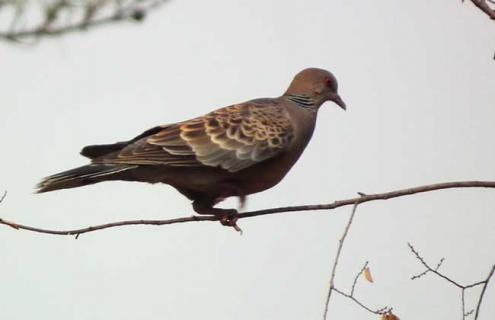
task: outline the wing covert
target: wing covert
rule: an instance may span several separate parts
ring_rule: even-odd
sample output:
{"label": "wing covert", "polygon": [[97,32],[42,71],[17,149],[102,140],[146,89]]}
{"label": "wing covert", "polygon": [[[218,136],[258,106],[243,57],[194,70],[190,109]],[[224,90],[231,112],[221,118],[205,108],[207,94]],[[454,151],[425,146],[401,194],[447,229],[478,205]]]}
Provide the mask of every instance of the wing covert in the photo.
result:
{"label": "wing covert", "polygon": [[115,157],[108,161],[123,163],[180,166],[203,166],[220,167],[231,172],[235,172],[275,156],[281,152],[289,145],[293,138],[293,129],[287,111],[283,108],[275,104],[258,104],[250,102],[231,106],[214,111],[204,116],[180,123],[164,126],[162,130],[152,135],[126,147]]}

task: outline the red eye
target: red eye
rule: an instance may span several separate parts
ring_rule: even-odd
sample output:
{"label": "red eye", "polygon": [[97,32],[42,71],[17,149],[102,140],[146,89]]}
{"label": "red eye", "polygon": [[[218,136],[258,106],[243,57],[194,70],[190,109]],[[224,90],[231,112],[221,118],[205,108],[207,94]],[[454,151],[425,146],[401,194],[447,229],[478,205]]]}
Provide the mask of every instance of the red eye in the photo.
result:
{"label": "red eye", "polygon": [[334,85],[332,79],[329,78],[328,77],[325,81],[326,86],[332,89],[334,88]]}
{"label": "red eye", "polygon": [[325,84],[327,88],[331,89],[332,91],[336,91],[337,89],[337,84],[335,80],[331,78],[326,78],[325,80]]}

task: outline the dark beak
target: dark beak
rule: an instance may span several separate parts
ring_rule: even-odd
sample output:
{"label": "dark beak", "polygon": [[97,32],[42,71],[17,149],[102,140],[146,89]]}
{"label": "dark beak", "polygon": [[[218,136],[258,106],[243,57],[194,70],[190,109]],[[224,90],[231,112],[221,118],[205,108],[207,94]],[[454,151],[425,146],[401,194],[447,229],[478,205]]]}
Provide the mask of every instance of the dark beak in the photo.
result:
{"label": "dark beak", "polygon": [[340,96],[336,93],[328,100],[330,100],[334,102],[344,110],[346,110],[346,105],[345,103]]}

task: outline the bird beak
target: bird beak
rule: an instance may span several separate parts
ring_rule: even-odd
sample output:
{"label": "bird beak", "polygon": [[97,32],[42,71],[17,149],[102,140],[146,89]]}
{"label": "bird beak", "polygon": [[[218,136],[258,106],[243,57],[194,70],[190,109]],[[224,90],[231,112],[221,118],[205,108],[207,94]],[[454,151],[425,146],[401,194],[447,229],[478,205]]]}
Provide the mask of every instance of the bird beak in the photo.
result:
{"label": "bird beak", "polygon": [[340,96],[336,93],[329,99],[329,100],[334,102],[344,110],[346,110],[346,105],[345,103]]}

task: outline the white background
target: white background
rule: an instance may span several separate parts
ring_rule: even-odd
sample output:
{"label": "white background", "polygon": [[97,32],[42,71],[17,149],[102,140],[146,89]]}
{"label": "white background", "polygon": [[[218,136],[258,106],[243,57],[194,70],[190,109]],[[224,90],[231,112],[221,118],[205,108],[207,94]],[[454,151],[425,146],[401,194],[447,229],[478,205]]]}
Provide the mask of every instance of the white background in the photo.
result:
{"label": "white background", "polygon": [[[357,191],[372,193],[443,181],[482,179],[495,181],[495,100],[494,23],[467,1],[378,1],[316,0],[300,1],[182,0],[170,2],[140,25],[126,24],[44,41],[33,49],[0,44],[0,133],[1,149],[0,188],[10,192],[0,207],[0,217],[25,224],[58,229],[88,226],[111,221],[144,218],[165,219],[193,214],[188,200],[168,186],[115,182],[39,195],[32,194],[34,185],[44,176],[87,163],[78,153],[84,145],[119,141],[130,138],[153,126],[187,119],[230,104],[254,98],[279,96],[296,73],[307,66],[330,69],[339,78],[340,92],[349,107],[346,113],[329,102],[321,108],[315,135],[299,162],[277,187],[248,198],[248,210],[291,205],[325,203],[355,196]],[[79,238],[50,236],[0,227],[0,319],[321,319],[333,256],[350,208],[333,211],[280,214],[239,221],[245,235],[211,222],[155,227],[129,227],[86,234]],[[411,282],[410,277],[424,270],[405,245],[410,240],[433,265],[442,257],[447,258],[441,270],[465,285],[483,279],[495,261],[495,190],[444,190],[443,191],[362,205],[346,243],[336,279],[337,286],[346,291],[365,260],[369,260],[375,283],[360,282],[356,296],[374,309],[389,304],[402,319],[460,319],[460,291],[432,275]],[[331,304],[330,319],[370,319],[377,318],[337,295]],[[495,318],[495,287],[492,283],[486,294],[481,319]],[[467,308],[471,309],[480,290],[468,291]],[[232,199],[223,206],[237,206]]]}

